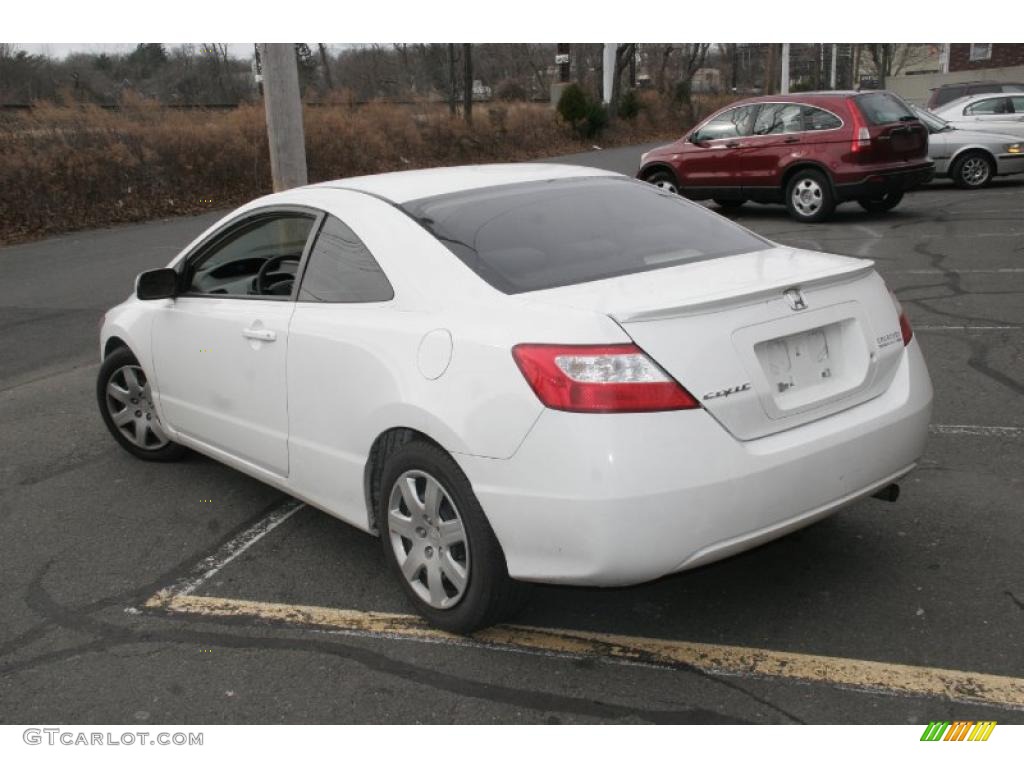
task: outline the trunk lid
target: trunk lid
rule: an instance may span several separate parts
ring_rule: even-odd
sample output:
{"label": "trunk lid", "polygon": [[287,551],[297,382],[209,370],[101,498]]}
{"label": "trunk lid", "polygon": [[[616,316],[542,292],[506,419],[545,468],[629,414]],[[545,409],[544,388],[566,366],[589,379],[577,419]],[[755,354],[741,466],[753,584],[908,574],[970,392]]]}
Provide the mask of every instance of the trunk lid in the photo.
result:
{"label": "trunk lid", "polygon": [[523,300],[587,309],[609,315],[646,353],[693,394],[714,418],[739,440],[751,440],[788,429],[855,406],[884,392],[893,378],[903,350],[898,314],[886,287],[870,261],[779,247],[699,262],[611,279],[524,294]]}

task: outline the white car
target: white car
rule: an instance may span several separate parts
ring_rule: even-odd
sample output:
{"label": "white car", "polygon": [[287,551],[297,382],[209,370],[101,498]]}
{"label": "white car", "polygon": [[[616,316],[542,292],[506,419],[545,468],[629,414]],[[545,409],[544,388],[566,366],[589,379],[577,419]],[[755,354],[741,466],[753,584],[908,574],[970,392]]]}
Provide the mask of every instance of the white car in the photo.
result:
{"label": "white car", "polygon": [[959,98],[933,110],[934,114],[958,128],[1007,134],[1024,139],[1024,94],[989,93],[973,95]]}
{"label": "white car", "polygon": [[463,633],[503,618],[522,600],[522,582],[626,586],[708,563],[806,526],[869,494],[893,499],[897,481],[913,469],[924,449],[933,395],[928,372],[908,322],[870,261],[781,247],[692,202],[626,176],[589,168],[539,164],[484,166],[402,172],[323,183],[268,196],[236,209],[189,244],[168,266],[138,276],[135,295],[108,312],[102,327],[98,400],[103,418],[117,442],[140,459],[169,460],[193,448],[382,538],[386,557],[416,607],[436,626]]}

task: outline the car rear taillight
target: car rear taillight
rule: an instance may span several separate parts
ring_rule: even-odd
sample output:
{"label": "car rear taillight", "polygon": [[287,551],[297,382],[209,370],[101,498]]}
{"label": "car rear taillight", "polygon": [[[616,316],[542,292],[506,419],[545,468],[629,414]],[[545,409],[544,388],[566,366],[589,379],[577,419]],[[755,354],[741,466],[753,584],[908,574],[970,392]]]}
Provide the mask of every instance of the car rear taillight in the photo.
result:
{"label": "car rear taillight", "polygon": [[518,344],[511,350],[515,361],[534,392],[544,405],[553,409],[576,412],[600,413],[664,411],[699,408],[699,402],[634,344],[587,345]]}
{"label": "car rear taillight", "polygon": [[856,153],[863,151],[870,147],[871,141],[871,136],[870,131],[864,121],[863,116],[854,99],[849,99],[848,102],[852,121],[853,137],[851,143],[851,152]]}
{"label": "car rear taillight", "polygon": [[904,346],[908,345],[913,337],[913,330],[905,311],[894,293],[890,289],[890,295],[897,311],[902,339]]}
{"label": "car rear taillight", "polygon": [[904,346],[908,345],[913,337],[913,331],[905,312],[901,310],[899,318],[900,327]]}

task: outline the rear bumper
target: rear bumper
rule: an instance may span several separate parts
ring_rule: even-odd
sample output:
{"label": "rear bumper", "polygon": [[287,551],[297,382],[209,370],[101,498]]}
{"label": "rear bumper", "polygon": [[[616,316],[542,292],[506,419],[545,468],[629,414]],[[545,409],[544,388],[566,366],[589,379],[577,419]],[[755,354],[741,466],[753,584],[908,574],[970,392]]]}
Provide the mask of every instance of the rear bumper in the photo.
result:
{"label": "rear bumper", "polygon": [[720,559],[814,522],[911,471],[924,450],[932,401],[931,383],[916,341],[911,341],[889,390],[870,401],[827,418],[756,440],[737,441],[703,409],[665,413],[598,415],[545,411],[514,457],[502,461],[462,455],[456,457],[468,476],[504,550],[511,576],[522,580],[604,586],[635,584]]}
{"label": "rear bumper", "polygon": [[910,168],[893,171],[883,171],[866,173],[862,178],[855,181],[835,184],[837,199],[840,202],[865,198],[876,199],[890,193],[908,191],[931,181],[936,173],[934,163],[930,162]]}

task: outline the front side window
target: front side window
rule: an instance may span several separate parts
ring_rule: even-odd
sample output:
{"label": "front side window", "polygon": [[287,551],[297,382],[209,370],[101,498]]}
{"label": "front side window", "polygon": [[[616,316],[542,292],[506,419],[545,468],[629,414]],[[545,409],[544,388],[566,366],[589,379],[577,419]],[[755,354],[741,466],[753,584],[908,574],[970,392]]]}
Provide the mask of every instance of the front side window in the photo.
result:
{"label": "front side window", "polygon": [[1016,96],[1009,99],[1012,109],[1012,113],[1019,114],[1024,113],[1024,96]]}
{"label": "front side window", "polygon": [[796,104],[783,104],[764,104],[756,117],[753,130],[754,135],[764,135],[800,132],[804,130],[802,105]]}
{"label": "front side window", "polygon": [[422,225],[469,268],[498,290],[511,294],[570,285],[676,266],[681,264],[770,248],[772,244],[700,206],[646,183],[628,179],[598,177],[519,183],[415,200],[402,204],[403,210]]}
{"label": "front side window", "polygon": [[328,215],[311,250],[298,295],[300,301],[344,303],[389,301],[394,295],[391,285],[369,250],[352,230],[337,218]]}
{"label": "front side window", "polygon": [[295,274],[315,220],[314,215],[298,213],[270,213],[256,216],[232,227],[225,235],[204,248],[188,267],[188,293],[197,294],[277,298],[288,297],[292,291]]}
{"label": "front side window", "polygon": [[1004,97],[981,100],[965,108],[964,114],[969,115],[979,115],[1004,114],[1010,111],[1008,104],[1008,100]]}
{"label": "front side window", "polygon": [[758,105],[747,105],[728,110],[715,117],[701,128],[698,133],[698,141],[710,141],[751,135],[753,120]]}

